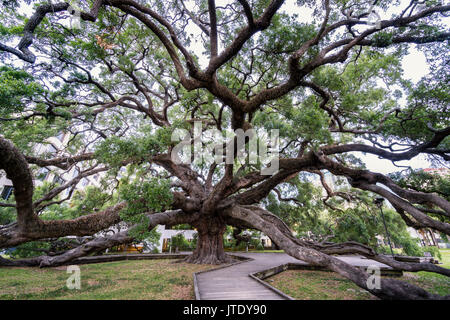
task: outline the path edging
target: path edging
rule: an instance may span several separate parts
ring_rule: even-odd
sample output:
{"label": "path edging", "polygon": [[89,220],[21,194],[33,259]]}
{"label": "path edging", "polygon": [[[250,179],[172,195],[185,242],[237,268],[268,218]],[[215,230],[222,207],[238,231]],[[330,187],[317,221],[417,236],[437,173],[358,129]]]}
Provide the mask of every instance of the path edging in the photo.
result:
{"label": "path edging", "polygon": [[[249,278],[250,277],[269,289],[273,291],[287,300],[295,300],[294,298],[290,296],[278,289],[270,285],[270,284],[263,280],[269,277],[277,274],[287,270],[289,269],[289,264],[285,264],[267,269],[257,272],[249,274]],[[275,273],[268,275],[259,277],[258,274],[263,273],[270,271],[270,270],[274,270]]]}
{"label": "path edging", "polygon": [[134,260],[140,260],[173,259],[180,259],[189,256],[189,254],[178,254],[175,253],[171,254],[124,254],[110,255],[90,256],[77,258],[62,264],[63,265],[70,265],[87,264],[100,263],[121,261]]}
{"label": "path edging", "polygon": [[[253,273],[249,274],[249,276],[271,290],[289,300],[297,300],[292,297],[278,289],[272,286],[263,280],[288,270],[310,270],[327,271],[331,272],[333,271],[323,267],[293,263],[287,263],[281,265],[263,270]],[[388,273],[392,276],[402,276],[403,272],[396,270],[386,270],[381,270]],[[356,267],[363,269],[366,267]]]}

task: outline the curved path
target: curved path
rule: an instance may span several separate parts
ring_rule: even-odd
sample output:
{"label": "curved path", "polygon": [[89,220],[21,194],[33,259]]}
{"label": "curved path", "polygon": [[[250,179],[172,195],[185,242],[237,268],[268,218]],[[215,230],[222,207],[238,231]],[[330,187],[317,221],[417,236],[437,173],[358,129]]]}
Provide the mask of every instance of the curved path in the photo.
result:
{"label": "curved path", "polygon": [[[252,259],[249,261],[245,261],[223,268],[196,274],[197,297],[201,300],[286,300],[288,297],[278,293],[262,284],[263,283],[249,276],[251,274],[289,263],[294,264],[307,266],[308,264],[300,260],[294,258],[284,253],[234,253],[232,254]],[[357,256],[340,256],[338,258],[355,266],[364,267],[376,265],[383,269],[392,269],[386,265]]]}

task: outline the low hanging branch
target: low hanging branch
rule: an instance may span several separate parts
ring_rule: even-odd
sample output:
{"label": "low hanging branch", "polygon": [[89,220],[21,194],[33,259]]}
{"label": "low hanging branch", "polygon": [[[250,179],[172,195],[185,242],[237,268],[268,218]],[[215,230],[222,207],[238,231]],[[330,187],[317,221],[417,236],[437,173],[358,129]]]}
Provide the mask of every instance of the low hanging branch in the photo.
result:
{"label": "low hanging branch", "polygon": [[[123,244],[130,243],[135,239],[126,231],[116,233],[111,236],[96,238],[88,242],[57,256],[39,256],[34,258],[10,260],[0,257],[0,266],[28,266],[51,267],[62,265],[72,261],[77,258],[85,256],[92,253],[99,252],[106,249]],[[171,211],[151,214],[148,215],[149,221],[148,230],[151,230],[159,224],[164,224],[173,225],[185,223],[190,223],[198,217],[195,215],[187,215],[180,210]]]}

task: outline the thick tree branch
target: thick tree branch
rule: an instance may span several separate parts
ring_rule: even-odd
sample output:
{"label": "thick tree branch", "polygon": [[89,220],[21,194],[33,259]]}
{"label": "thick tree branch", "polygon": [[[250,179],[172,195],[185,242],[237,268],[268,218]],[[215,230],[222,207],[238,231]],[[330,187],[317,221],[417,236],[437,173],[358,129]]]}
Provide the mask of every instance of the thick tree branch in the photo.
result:
{"label": "thick tree branch", "polygon": [[261,231],[270,237],[288,254],[296,258],[316,266],[325,267],[340,274],[376,296],[383,299],[437,299],[450,298],[450,296],[444,297],[430,293],[420,288],[404,282],[392,279],[381,279],[381,284],[380,289],[373,288],[369,288],[367,284],[369,276],[367,273],[336,258],[323,253],[317,250],[301,245],[297,241],[280,221],[274,225],[273,221],[279,219],[269,212],[261,208],[254,206],[237,206],[226,211],[226,215],[233,219],[243,221],[243,223],[251,225],[256,229]]}

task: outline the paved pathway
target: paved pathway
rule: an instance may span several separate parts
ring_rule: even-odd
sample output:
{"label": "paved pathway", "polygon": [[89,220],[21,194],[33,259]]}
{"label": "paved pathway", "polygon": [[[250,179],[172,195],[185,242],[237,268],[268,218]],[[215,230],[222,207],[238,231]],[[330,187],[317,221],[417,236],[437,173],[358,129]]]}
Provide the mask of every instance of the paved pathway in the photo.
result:
{"label": "paved pathway", "polygon": [[[197,285],[201,301],[202,300],[281,300],[285,298],[257,281],[251,278],[249,274],[265,270],[274,267],[289,263],[302,264],[307,265],[307,263],[292,257],[284,253],[232,253],[234,254],[254,259],[251,261],[243,262],[232,266],[212,271],[197,274]],[[342,256],[338,258],[356,266],[362,266],[377,265],[381,267],[389,268],[388,266],[371,260],[355,256]]]}

